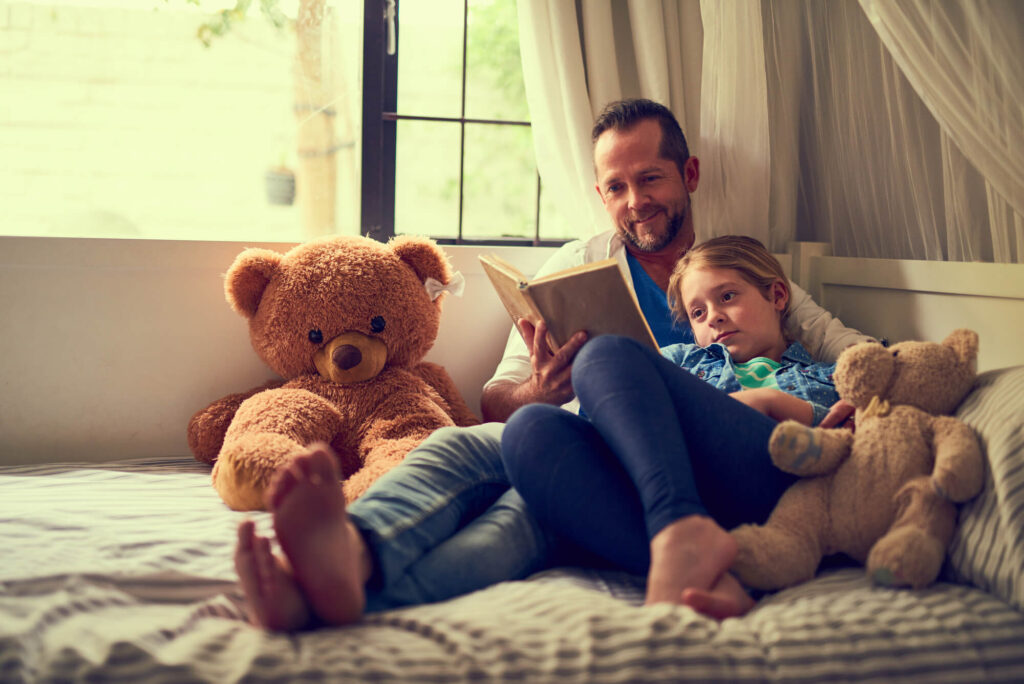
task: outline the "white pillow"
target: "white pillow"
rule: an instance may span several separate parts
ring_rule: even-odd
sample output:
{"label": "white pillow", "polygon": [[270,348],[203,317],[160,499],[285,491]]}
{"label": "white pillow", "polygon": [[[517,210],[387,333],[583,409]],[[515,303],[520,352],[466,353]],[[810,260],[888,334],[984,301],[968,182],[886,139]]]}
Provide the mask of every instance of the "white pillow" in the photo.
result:
{"label": "white pillow", "polygon": [[949,566],[953,580],[972,584],[999,597],[1020,610],[1024,610],[1024,424],[1024,366],[988,371],[980,375],[973,390],[957,410],[956,417],[968,424],[977,432],[987,457],[986,481],[981,494],[961,508],[959,520],[949,551]]}

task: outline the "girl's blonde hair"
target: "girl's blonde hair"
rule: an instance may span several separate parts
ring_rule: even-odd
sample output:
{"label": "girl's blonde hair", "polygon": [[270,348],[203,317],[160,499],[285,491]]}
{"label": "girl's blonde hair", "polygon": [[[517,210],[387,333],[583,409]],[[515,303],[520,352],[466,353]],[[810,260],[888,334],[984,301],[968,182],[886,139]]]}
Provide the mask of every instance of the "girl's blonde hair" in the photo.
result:
{"label": "girl's blonde hair", "polygon": [[[736,270],[747,281],[762,291],[767,300],[773,282],[781,281],[789,294],[789,281],[779,261],[757,239],[738,235],[729,235],[710,239],[691,248],[676,264],[669,282],[668,297],[670,307],[677,320],[685,322],[688,318],[683,301],[682,282],[686,273],[695,268],[726,268]],[[786,307],[781,313],[780,322],[784,330],[791,306],[787,299]]]}

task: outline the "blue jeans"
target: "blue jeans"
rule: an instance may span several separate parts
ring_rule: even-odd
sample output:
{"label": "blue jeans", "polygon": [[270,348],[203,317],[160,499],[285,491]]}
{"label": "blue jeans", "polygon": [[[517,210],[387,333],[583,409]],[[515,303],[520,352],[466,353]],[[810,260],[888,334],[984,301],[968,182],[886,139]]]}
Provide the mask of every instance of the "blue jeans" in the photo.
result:
{"label": "blue jeans", "polygon": [[588,420],[552,406],[535,404],[521,408],[510,417],[502,437],[503,458],[509,478],[543,526],[632,573],[645,574],[649,566],[649,540],[668,523],[691,514],[709,515],[727,529],[740,524],[764,522],[783,492],[797,479],[773,466],[766,446],[775,421],[734,399],[641,344],[626,338],[603,335],[587,343],[573,362],[572,383]]}
{"label": "blue jeans", "polygon": [[519,495],[511,489],[501,461],[500,442],[503,424],[491,423],[467,428],[445,428],[437,431],[407,456],[402,463],[380,478],[367,492],[348,507],[350,517],[363,536],[373,556],[375,570],[367,587],[367,611],[376,611],[406,605],[440,601],[507,580],[520,579],[546,566],[555,545],[553,537],[542,530]]}

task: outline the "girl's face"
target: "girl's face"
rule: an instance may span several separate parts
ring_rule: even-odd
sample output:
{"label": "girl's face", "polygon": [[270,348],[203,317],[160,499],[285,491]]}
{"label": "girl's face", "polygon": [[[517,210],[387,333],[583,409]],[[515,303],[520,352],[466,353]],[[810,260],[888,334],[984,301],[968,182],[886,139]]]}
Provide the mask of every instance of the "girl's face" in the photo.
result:
{"label": "girl's face", "polygon": [[716,342],[724,345],[736,362],[745,362],[757,357],[766,357],[778,361],[787,347],[781,327],[781,312],[785,310],[788,299],[788,287],[780,280],[773,282],[766,294],[742,276],[738,270],[726,268],[696,267],[688,270],[681,281],[682,300],[697,343],[705,347]]}

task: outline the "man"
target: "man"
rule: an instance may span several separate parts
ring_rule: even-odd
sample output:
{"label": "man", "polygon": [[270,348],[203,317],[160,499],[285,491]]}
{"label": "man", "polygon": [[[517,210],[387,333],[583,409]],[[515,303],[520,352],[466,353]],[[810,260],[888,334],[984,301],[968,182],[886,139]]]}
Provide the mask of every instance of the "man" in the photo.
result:
{"label": "man", "polygon": [[[256,623],[272,629],[296,629],[316,620],[330,625],[358,620],[364,611],[446,599],[502,581],[524,577],[554,562],[584,564],[587,560],[539,525],[507,478],[501,458],[502,422],[490,422],[476,427],[439,429],[346,509],[338,480],[336,459],[326,445],[316,445],[300,456],[272,484],[267,501],[287,564],[272,559],[269,541],[256,534],[251,523],[241,525],[235,563]],[[699,182],[699,161],[690,155],[678,123],[667,108],[647,100],[629,100],[610,104],[597,120],[593,133],[597,190],[617,228],[587,240],[565,244],[541,270],[541,274],[613,256],[628,270],[641,307],[660,346],[694,339],[688,325],[674,323],[664,291],[676,262],[695,241],[690,199]],[[481,398],[486,420],[503,421],[518,407],[533,401],[559,405],[574,398],[569,375],[573,359],[587,338],[580,331],[558,350],[547,349],[545,326],[518,322],[524,338],[513,330],[503,359]],[[865,339],[814,304],[806,293],[791,284],[791,333],[814,355],[832,360],[844,346]]]}
{"label": "man", "polygon": [[[656,102],[640,99],[610,103],[598,117],[592,132],[597,192],[616,227],[587,240],[566,243],[538,272],[537,276],[614,256],[631,276],[631,283],[659,345],[694,341],[686,323],[674,324],[664,293],[675,264],[695,242],[690,195],[698,189],[700,160],[690,156],[684,135],[671,111]],[[587,338],[584,332],[577,333],[562,348],[552,351],[546,346],[546,329],[535,330],[528,321],[519,321],[520,335],[513,329],[503,359],[484,388],[480,403],[485,421],[504,421],[518,407],[530,403],[565,404],[569,410],[576,410],[570,380],[571,362]],[[800,341],[817,360],[834,361],[842,349],[854,343],[871,339],[847,327],[813,302],[806,292],[791,282],[792,312],[786,333]]]}

